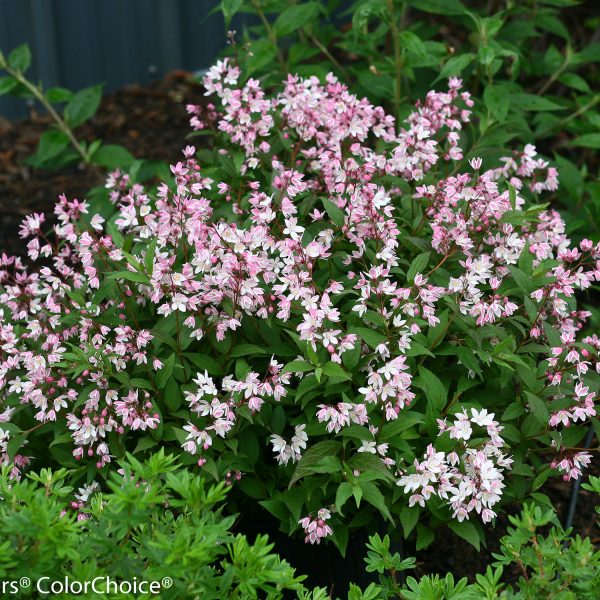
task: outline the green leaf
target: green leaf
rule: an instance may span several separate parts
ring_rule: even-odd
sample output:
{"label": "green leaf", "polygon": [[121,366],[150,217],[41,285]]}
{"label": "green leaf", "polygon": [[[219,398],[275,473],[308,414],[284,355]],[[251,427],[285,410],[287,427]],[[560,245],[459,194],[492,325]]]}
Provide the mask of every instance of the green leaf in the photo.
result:
{"label": "green leaf", "polygon": [[559,170],[560,176],[559,183],[561,187],[565,189],[573,199],[579,199],[583,192],[583,177],[578,167],[572,162],[559,155],[555,154],[555,160]]}
{"label": "green leaf", "polygon": [[72,100],[68,103],[64,111],[64,116],[68,125],[72,127],[76,127],[91,118],[96,112],[100,104],[103,86],[99,84],[84,89],[76,93]]}
{"label": "green leaf", "polygon": [[63,150],[69,146],[69,139],[67,135],[61,131],[55,130],[45,131],[40,138],[37,149],[32,158],[35,165],[41,165],[58,156]]}
{"label": "green leaf", "polygon": [[419,377],[415,379],[415,385],[424,391],[428,403],[431,402],[435,409],[440,410],[445,406],[447,395],[446,389],[438,377],[430,370],[420,365],[419,370]]}
{"label": "green leaf", "polygon": [[360,337],[364,342],[372,348],[376,348],[380,344],[386,342],[386,337],[382,334],[372,329],[364,327],[352,327],[350,331],[354,333]]}
{"label": "green leaf", "polygon": [[473,523],[466,521],[459,522],[457,521],[451,521],[448,526],[459,536],[464,539],[472,545],[479,551],[480,549],[480,536],[478,530]]}
{"label": "green leaf", "polygon": [[8,93],[12,91],[16,87],[18,82],[11,76],[0,77],[0,96]]}
{"label": "green leaf", "polygon": [[57,103],[68,102],[72,100],[75,94],[70,90],[60,87],[53,87],[46,90],[44,95],[49,102],[53,104]]}
{"label": "green leaf", "polygon": [[123,271],[108,273],[107,276],[108,279],[123,280],[132,281],[130,282],[140,283],[148,285],[149,281],[148,276],[143,273],[138,272],[134,271],[123,270]]}
{"label": "green leaf", "polygon": [[322,201],[326,211],[332,222],[336,225],[340,227],[344,225],[344,212],[332,201],[326,198],[323,198]]}
{"label": "green leaf", "polygon": [[306,361],[302,360],[294,360],[284,366],[281,372],[282,374],[292,372],[290,373],[295,373],[313,371],[315,367],[310,363]]}
{"label": "green leaf", "polygon": [[271,418],[271,428],[272,432],[280,436],[284,430],[286,423],[286,414],[284,409],[281,405],[277,405],[274,409]]}
{"label": "green leaf", "polygon": [[353,370],[358,364],[360,360],[361,353],[361,349],[360,344],[356,344],[354,348],[345,351],[342,356],[342,361],[344,366],[349,370]]}
{"label": "green leaf", "polygon": [[342,467],[340,460],[335,456],[327,456],[321,458],[315,465],[311,466],[305,466],[306,470],[311,473],[319,473],[324,474],[339,473]]}
{"label": "green leaf", "polygon": [[234,358],[251,355],[258,355],[267,354],[270,352],[266,348],[252,344],[237,344],[233,349],[230,355],[231,358]]}
{"label": "green leaf", "polygon": [[199,353],[184,353],[184,357],[190,361],[194,366],[202,371],[206,371],[212,375],[222,375],[222,370],[218,363],[211,357],[207,355]]}
{"label": "green leaf", "polygon": [[461,15],[466,13],[466,7],[458,0],[409,0],[408,4],[421,11],[437,14],[446,15]]}
{"label": "green leaf", "polygon": [[220,5],[222,13],[223,13],[226,25],[228,27],[231,20],[234,15],[239,11],[243,4],[243,0],[222,0]]}
{"label": "green leaf", "polygon": [[411,263],[406,275],[406,278],[409,283],[413,282],[416,275],[424,272],[429,260],[430,254],[429,252],[423,252],[415,257]]}
{"label": "green leaf", "polygon": [[301,3],[292,5],[283,10],[277,18],[274,24],[274,30],[278,36],[285,36],[302,27],[318,15],[320,2],[303,2]]}
{"label": "green leaf", "polygon": [[514,93],[511,97],[511,101],[514,106],[524,111],[545,111],[564,110],[564,107],[546,98],[534,94],[524,93]]}
{"label": "green leaf", "polygon": [[396,419],[383,425],[381,433],[380,439],[384,441],[391,441],[398,435],[416,425],[424,422],[424,415],[412,410],[411,411],[404,413],[401,418]]}
{"label": "green leaf", "polygon": [[386,480],[390,482],[395,481],[395,479],[387,466],[383,462],[380,457],[370,453],[362,452],[358,452],[348,460],[348,466],[353,470],[358,470],[363,473],[369,471],[373,472],[379,479]]}
{"label": "green leaf", "polygon": [[532,490],[536,490],[540,488],[545,482],[553,473],[553,469],[547,466],[538,473],[533,481],[532,486]]}
{"label": "green leaf", "polygon": [[425,45],[421,39],[416,35],[410,31],[404,30],[398,34],[398,40],[401,47],[420,56],[424,56],[428,53]]}
{"label": "green leaf", "polygon": [[465,53],[458,56],[451,57],[445,64],[437,78],[436,81],[460,74],[467,66],[471,64],[475,57],[474,53]]}
{"label": "green leaf", "polygon": [[158,389],[162,389],[166,387],[167,383],[172,376],[176,357],[175,353],[173,353],[163,362],[163,366],[157,373],[155,377],[155,382]]}
{"label": "green leaf", "polygon": [[14,49],[9,55],[8,58],[8,65],[13,69],[22,73],[26,71],[29,67],[31,63],[31,53],[29,48],[27,44],[24,44]]}
{"label": "green leaf", "polygon": [[423,549],[429,546],[433,542],[434,538],[434,533],[430,528],[423,525],[419,523],[417,526],[417,533],[416,550],[418,551]]}
{"label": "green leaf", "polygon": [[456,348],[456,354],[460,361],[463,366],[481,376],[482,372],[480,367],[480,363],[471,349],[461,346]]}
{"label": "green leaf", "polygon": [[154,237],[150,242],[146,249],[146,253],[144,259],[144,266],[147,272],[150,276],[152,275],[156,249],[158,238]]}
{"label": "green leaf", "polygon": [[509,270],[518,287],[522,291],[528,296],[530,292],[538,287],[535,282],[532,278],[530,274],[527,274],[518,268],[513,266],[509,266]]}
{"label": "green leaf", "polygon": [[174,414],[180,407],[183,401],[183,394],[182,394],[178,383],[174,377],[170,377],[167,382],[164,392],[164,401],[167,408]]}
{"label": "green leaf", "polygon": [[478,57],[479,63],[486,67],[490,65],[493,61],[496,55],[494,49],[487,45],[481,45],[478,50]]}
{"label": "green leaf", "polygon": [[589,85],[585,79],[578,75],[574,73],[563,73],[559,78],[559,82],[565,85],[583,93],[588,93],[591,91]]}
{"label": "green leaf", "polygon": [[324,457],[337,455],[342,447],[341,443],[333,440],[325,440],[315,444],[306,450],[306,451],[298,463],[289,484],[289,488],[297,481],[301,478],[312,472],[312,468],[316,466]]}
{"label": "green leaf", "polygon": [[394,525],[394,520],[385,502],[385,499],[382,493],[374,483],[370,482],[366,483],[361,483],[360,488],[362,492],[363,499],[373,506],[378,509],[380,513]]}
{"label": "green leaf", "polygon": [[157,445],[157,441],[149,437],[144,437],[139,440],[132,454],[134,455],[154,447]]}
{"label": "green leaf", "polygon": [[497,85],[488,85],[484,92],[484,101],[489,114],[498,122],[503,122],[507,116],[510,106],[510,95],[506,87]]}
{"label": "green leaf", "polygon": [[572,145],[577,146],[589,148],[600,149],[600,133],[588,133],[575,138],[571,143]]}
{"label": "green leaf", "polygon": [[249,75],[261,69],[273,61],[276,60],[277,52],[276,48],[269,39],[261,37],[250,43],[248,48],[249,52],[246,64],[247,74]]}
{"label": "green leaf", "polygon": [[330,377],[334,377],[339,378],[346,380],[352,380],[352,375],[344,370],[338,363],[328,362],[322,366],[322,372],[326,375]]}
{"label": "green leaf", "polygon": [[418,506],[409,507],[408,505],[404,505],[400,513],[400,521],[402,525],[405,538],[408,538],[418,521],[420,510]]}
{"label": "green leaf", "polygon": [[135,160],[135,158],[124,146],[108,144],[99,147],[90,158],[90,161],[94,164],[112,170],[119,168],[122,169],[127,169]]}
{"label": "green leaf", "polygon": [[524,391],[531,412],[539,423],[542,425],[547,425],[550,415],[547,402],[543,399],[528,391]]}

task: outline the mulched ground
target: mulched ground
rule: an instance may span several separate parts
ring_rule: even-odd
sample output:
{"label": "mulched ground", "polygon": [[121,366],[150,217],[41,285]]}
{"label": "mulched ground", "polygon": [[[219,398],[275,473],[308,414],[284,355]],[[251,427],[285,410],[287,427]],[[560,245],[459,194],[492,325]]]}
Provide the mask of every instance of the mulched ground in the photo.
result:
{"label": "mulched ground", "polygon": [[[202,103],[202,91],[185,72],[173,72],[165,80],[147,87],[131,86],[105,97],[94,120],[78,130],[79,137],[91,141],[101,137],[106,143],[122,144],[136,157],[169,161],[177,160],[189,129],[185,103]],[[24,215],[34,211],[50,213],[58,195],[64,193],[70,198],[84,199],[89,189],[103,182],[103,178],[97,170],[72,167],[53,172],[31,169],[22,162],[34,152],[40,135],[47,130],[50,121],[46,115],[32,114],[30,119],[15,124],[0,118],[0,252],[22,254],[23,243],[18,236],[18,227]],[[328,585],[337,580],[336,592],[349,576],[355,581],[360,582],[365,551],[364,540],[355,540],[346,559],[341,562],[334,547],[323,545],[308,552],[302,542],[292,541],[274,532],[269,532],[283,556],[289,558],[301,572],[311,572],[310,584]],[[482,572],[498,550],[500,537],[505,533],[508,521],[504,516],[489,532],[487,548],[479,552],[449,531],[438,537],[430,548],[417,554],[419,574],[452,571],[457,578],[465,576],[473,579],[475,573]],[[600,531],[594,510],[596,497],[582,489],[574,524],[574,532],[591,536],[596,543],[600,543]],[[549,480],[541,491],[549,495],[564,521],[572,487],[558,479]],[[266,532],[268,522],[241,527],[249,533]],[[409,542],[403,551],[408,555],[414,555],[414,550]],[[597,460],[593,472],[600,473]],[[511,512],[518,512],[520,507],[514,506]]]}

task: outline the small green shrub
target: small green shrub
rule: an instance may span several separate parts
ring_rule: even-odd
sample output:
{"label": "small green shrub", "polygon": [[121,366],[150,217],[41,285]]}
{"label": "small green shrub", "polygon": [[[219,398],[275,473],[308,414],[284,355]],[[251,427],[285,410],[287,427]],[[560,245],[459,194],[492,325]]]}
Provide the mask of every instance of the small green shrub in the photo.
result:
{"label": "small green shrub", "polygon": [[[174,458],[159,451],[142,464],[129,455],[121,464],[122,470],[111,477],[104,492],[82,487],[75,498],[73,488],[65,485],[66,469],[52,472],[45,469],[18,482],[10,478],[9,468],[4,467],[0,476],[0,580],[4,580],[7,594],[9,584],[27,576],[31,582],[29,589],[22,589],[21,597],[37,597],[37,584],[43,590],[48,589],[53,581],[91,582],[97,578],[97,591],[111,590],[105,580],[135,582],[159,582],[161,599],[196,598],[200,600],[221,599],[280,598],[282,589],[300,590],[303,577],[296,577],[290,565],[273,554],[266,536],[259,535],[251,545],[244,536],[229,533],[235,518],[222,515],[220,506],[226,496],[226,486],[222,484],[208,486],[202,478],[177,465]],[[147,594],[108,594],[112,598],[151,597]],[[91,590],[80,597],[96,597]],[[66,593],[52,597],[74,598]]]}

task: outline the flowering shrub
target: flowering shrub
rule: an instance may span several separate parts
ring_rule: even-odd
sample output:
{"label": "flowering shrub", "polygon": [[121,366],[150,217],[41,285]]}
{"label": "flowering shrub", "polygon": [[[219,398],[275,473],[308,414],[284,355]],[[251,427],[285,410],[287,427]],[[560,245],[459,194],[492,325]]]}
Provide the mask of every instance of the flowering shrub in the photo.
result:
{"label": "flowering shrub", "polygon": [[17,258],[2,256],[1,330],[2,456],[17,479],[34,456],[72,466],[89,482],[107,477],[114,460],[128,451],[141,455],[160,445],[180,449],[184,461],[233,487],[232,498],[252,497],[277,518],[286,531],[304,529],[308,543],[330,538],[344,551],[349,528],[377,524],[378,513],[393,524],[399,518],[407,537],[418,522],[418,546],[433,541],[432,529],[445,522],[476,546],[482,537],[481,523],[494,519],[501,501],[524,498],[554,472],[575,478],[591,456],[577,447],[594,416],[600,339],[581,332],[589,313],[577,309],[575,294],[596,282],[600,246],[586,240],[572,247],[559,214],[534,198],[557,187],[557,172],[529,146],[507,155],[500,165],[483,165],[481,159],[464,160],[460,134],[469,123],[473,101],[453,77],[446,92],[430,91],[403,123],[354,95],[331,74],[326,80],[289,76],[280,92],[268,95],[257,80],[242,81],[240,69],[228,60],[218,63],[205,78],[207,93],[217,96],[218,105],[189,106],[193,128],[213,136],[213,151],[185,147],[182,161],[172,166],[173,180],[151,191],[118,171],[107,182],[113,208],[92,211],[86,202],[61,197],[54,210],[58,223],[47,236],[42,214],[26,217],[22,229],[33,269]]}

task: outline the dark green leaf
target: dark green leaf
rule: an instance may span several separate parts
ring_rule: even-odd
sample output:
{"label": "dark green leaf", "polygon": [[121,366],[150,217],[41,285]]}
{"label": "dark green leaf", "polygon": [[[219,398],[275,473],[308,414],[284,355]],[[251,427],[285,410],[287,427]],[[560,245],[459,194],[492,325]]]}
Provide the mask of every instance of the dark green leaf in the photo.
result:
{"label": "dark green leaf", "polygon": [[0,96],[8,93],[12,91],[16,87],[18,82],[11,76],[7,76],[3,77],[0,77]]}
{"label": "dark green leaf", "polygon": [[342,482],[339,486],[336,493],[335,502],[336,507],[339,514],[343,517],[342,508],[346,502],[352,495],[352,491],[353,485],[347,482]]}
{"label": "dark green leaf", "polygon": [[344,212],[339,208],[338,208],[334,202],[326,198],[323,198],[322,201],[326,211],[332,222],[336,225],[340,227],[344,225]]}
{"label": "dark green leaf", "polygon": [[422,40],[416,35],[410,31],[406,30],[399,33],[398,38],[399,43],[401,47],[420,56],[423,56],[428,52]]}
{"label": "dark green leaf", "polygon": [[292,373],[306,372],[314,370],[315,366],[306,361],[302,360],[294,360],[284,366],[282,370],[282,374],[291,372]]}
{"label": "dark green leaf", "polygon": [[450,521],[449,526],[455,533],[475,547],[479,552],[480,548],[480,541],[481,541],[478,529],[476,528],[474,524],[468,521],[464,521],[460,522],[456,521]]}
{"label": "dark green leaf", "polygon": [[173,373],[176,355],[173,353],[164,361],[161,369],[156,373],[155,380],[156,386],[160,389],[165,388],[167,384]]}
{"label": "dark green leaf", "polygon": [[104,167],[111,170],[118,169],[126,169],[135,161],[135,157],[125,148],[119,145],[113,145],[109,144],[100,146],[93,154],[90,158],[92,164]]}
{"label": "dark green leaf", "polygon": [[456,56],[449,59],[445,64],[436,80],[448,78],[459,74],[474,60],[475,56],[473,53],[467,53]]}
{"label": "dark green leaf", "polygon": [[290,487],[301,478],[312,472],[310,469],[318,464],[322,458],[329,456],[336,456],[341,448],[341,443],[333,440],[325,440],[315,444],[306,450],[306,451],[298,463],[289,484]]}
{"label": "dark green leaf", "polygon": [[372,348],[376,348],[380,344],[386,342],[386,337],[380,333],[372,329],[363,327],[352,327],[351,332],[357,335],[368,345]]}
{"label": "dark green leaf", "polygon": [[385,502],[385,498],[375,483],[369,482],[359,485],[362,492],[363,499],[373,506],[378,509],[381,514],[393,524],[394,524],[394,520]]}
{"label": "dark green leaf", "polygon": [[328,362],[322,366],[322,373],[330,377],[334,377],[343,379],[348,380],[352,379],[352,375],[344,370],[338,363]]}
{"label": "dark green leaf", "polygon": [[66,121],[71,127],[75,127],[88,120],[96,113],[100,103],[102,92],[102,85],[96,85],[84,89],[76,93],[72,100],[68,103],[64,111],[64,116]]}
{"label": "dark green leaf", "polygon": [[32,158],[35,164],[39,166],[59,155],[63,150],[69,146],[69,139],[66,134],[61,131],[54,130],[44,132],[40,138],[36,152]]}
{"label": "dark green leaf", "polygon": [[413,282],[416,275],[419,274],[423,274],[429,260],[430,254],[429,252],[425,252],[416,256],[411,263],[406,275],[407,280],[410,284]]}
{"label": "dark green leaf", "polygon": [[13,69],[22,73],[26,71],[29,67],[31,63],[31,53],[29,48],[27,44],[24,44],[14,49],[9,55],[8,58],[8,65]]}
{"label": "dark green leaf", "polygon": [[227,28],[228,27],[232,17],[237,13],[242,6],[244,0],[221,0],[221,9],[223,13],[225,20]]}
{"label": "dark green leaf", "polygon": [[498,85],[488,85],[484,92],[484,99],[486,107],[493,118],[498,122],[503,122],[507,116],[510,106],[510,95],[506,87]]}
{"label": "dark green leaf", "polygon": [[466,10],[465,6],[458,0],[409,0],[408,4],[421,11],[437,14],[446,15],[460,15],[465,14]]}
{"label": "dark green leaf", "polygon": [[302,27],[318,15],[319,9],[319,2],[304,2],[297,4],[293,4],[282,11],[277,18],[274,24],[274,30],[278,36],[285,36]]}
{"label": "dark green leaf", "polygon": [[600,133],[588,133],[580,136],[576,138],[572,141],[572,145],[577,146],[589,148],[600,149]]}
{"label": "dark green leaf", "polygon": [[514,93],[511,97],[511,101],[513,105],[524,111],[545,111],[564,110],[564,107],[544,97],[533,94],[525,93]]}
{"label": "dark green leaf", "polygon": [[431,403],[438,410],[442,409],[446,403],[447,395],[446,389],[438,377],[430,370],[420,365],[419,370],[419,377],[415,379],[415,385],[424,391],[428,403]]}

